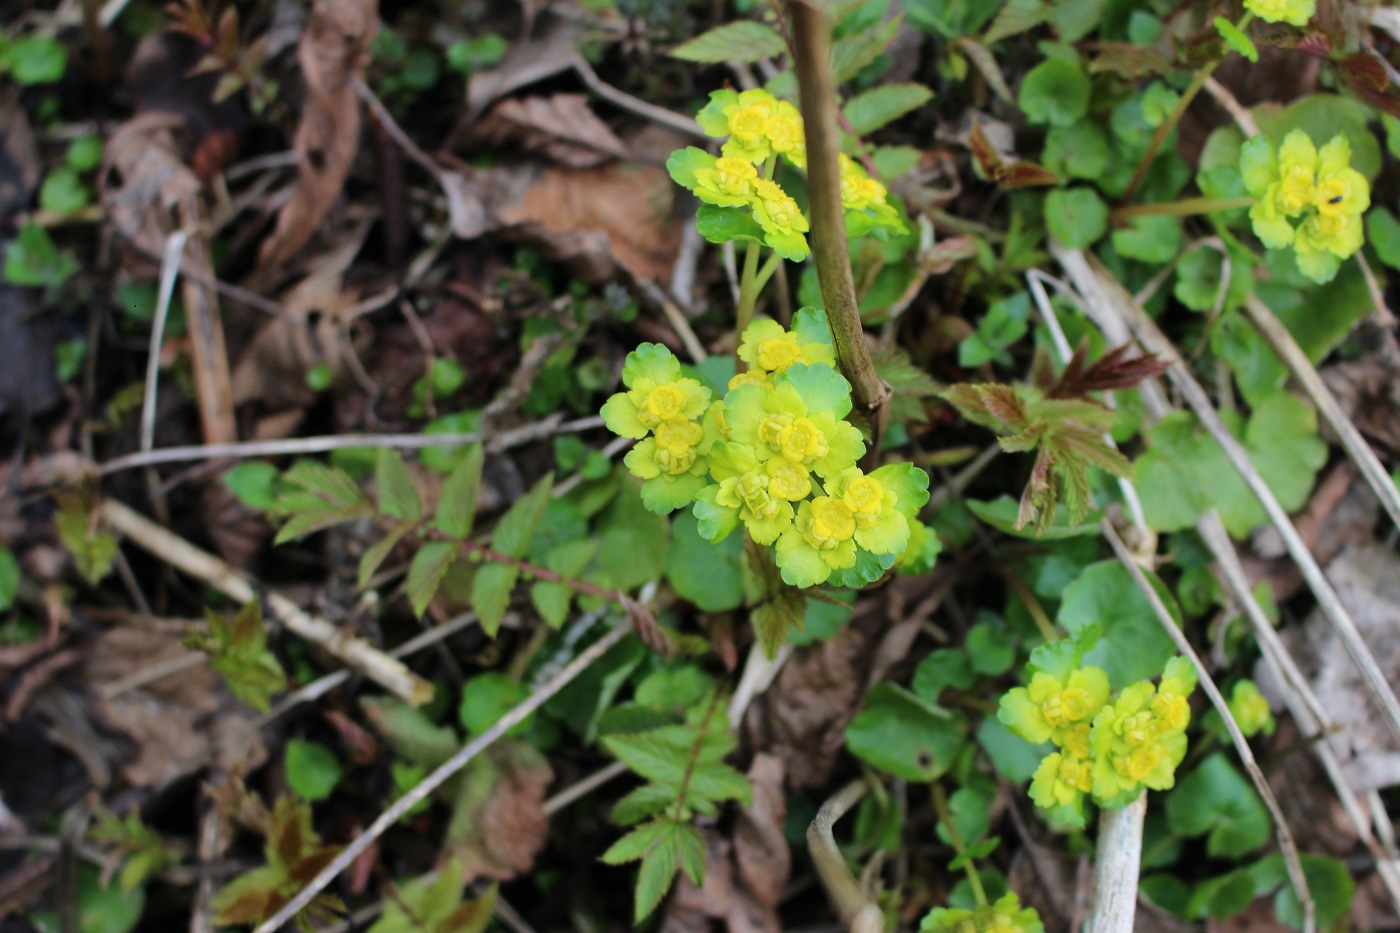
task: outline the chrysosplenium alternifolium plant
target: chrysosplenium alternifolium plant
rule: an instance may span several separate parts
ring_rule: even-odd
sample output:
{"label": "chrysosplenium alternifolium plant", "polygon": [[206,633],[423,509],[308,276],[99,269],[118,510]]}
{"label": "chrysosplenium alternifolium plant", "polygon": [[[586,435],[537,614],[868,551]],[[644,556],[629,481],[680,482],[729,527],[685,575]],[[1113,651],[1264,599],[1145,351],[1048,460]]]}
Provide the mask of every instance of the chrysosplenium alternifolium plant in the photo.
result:
{"label": "chrysosplenium alternifolium plant", "polygon": [[1247,11],[1268,22],[1286,22],[1299,28],[1306,25],[1315,12],[1316,0],[1245,0],[1244,6]]}
{"label": "chrysosplenium alternifolium plant", "polygon": [[1023,908],[1016,893],[1009,891],[992,904],[969,909],[953,908],[936,908],[923,918],[919,933],[1043,933],[1044,928],[1037,912],[1031,908]]}
{"label": "chrysosplenium alternifolium plant", "polygon": [[[739,240],[767,245],[785,259],[801,262],[810,252],[805,236],[810,225],[797,203],[774,178],[779,158],[800,170],[807,168],[803,119],[795,106],[761,89],[736,92],[728,89],[711,93],[709,102],[696,116],[701,127],[709,136],[725,139],[718,157],[693,146],[674,152],[666,165],[674,180],[694,193],[702,203],[696,219],[701,234],[714,243]],[[893,207],[886,202],[886,188],[845,155],[840,156],[842,198],[849,236],[882,230],[903,230],[903,225]]]}
{"label": "chrysosplenium alternifolium plant", "polygon": [[629,354],[622,375],[627,390],[610,397],[601,410],[608,427],[619,435],[640,440],[624,460],[631,472],[643,479],[642,497],[649,510],[664,513],[693,504],[701,536],[717,543],[742,525],[755,543],[773,546],[784,581],[798,587],[830,584],[856,588],[879,579],[907,549],[918,512],[927,500],[928,475],[910,463],[885,465],[866,475],[856,464],[866,451],[859,429],[845,420],[852,408],[849,383],[833,368],[834,356],[824,312],[806,307],[796,314],[791,332],[770,320],[757,320],[746,330],[737,355],[753,368],[732,378],[723,399],[711,401],[710,390],[683,374],[679,363],[664,346],[645,343]]}
{"label": "chrysosplenium alternifolium plant", "polygon": [[1083,826],[1083,799],[1087,793],[1101,806],[1119,808],[1133,801],[1143,789],[1166,790],[1173,786],[1175,770],[1185,755],[1187,744],[1185,732],[1190,720],[1189,696],[1196,686],[1196,673],[1189,659],[1174,657],[1167,664],[1159,685],[1144,682],[1134,683],[1112,696],[1107,672],[1095,666],[1080,666],[1086,646],[1076,641],[1064,640],[1041,646],[1033,652],[1027,670],[1032,675],[1028,685],[1008,691],[1000,701],[999,719],[1018,735],[1032,743],[1052,742],[1058,749],[1044,758],[1034,775],[1030,790],[1034,802],[1064,824]]}
{"label": "chrysosplenium alternifolium plant", "polygon": [[1319,283],[1332,280],[1342,261],[1360,250],[1363,239],[1362,214],[1370,205],[1370,190],[1366,178],[1350,166],[1351,150],[1347,137],[1339,134],[1318,150],[1306,132],[1297,129],[1290,131],[1277,149],[1261,135],[1244,143],[1239,166],[1246,189],[1257,200],[1249,212],[1255,233],[1268,248],[1276,249],[1294,248],[1300,272]]}

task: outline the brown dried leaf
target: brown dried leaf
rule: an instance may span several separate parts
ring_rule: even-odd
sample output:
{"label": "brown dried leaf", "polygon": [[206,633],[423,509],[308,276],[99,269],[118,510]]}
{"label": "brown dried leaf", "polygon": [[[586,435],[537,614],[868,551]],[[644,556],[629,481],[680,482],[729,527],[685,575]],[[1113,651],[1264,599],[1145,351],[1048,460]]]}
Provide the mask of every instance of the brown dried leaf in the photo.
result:
{"label": "brown dried leaf", "polygon": [[713,829],[704,831],[706,842],[706,863],[704,885],[698,888],[682,873],[678,878],[674,893],[668,904],[661,928],[662,933],[709,933],[713,928],[712,921],[719,920],[728,933],[778,933],[783,929],[775,910],[758,902],[737,875],[732,844]]}
{"label": "brown dried leaf", "polygon": [[613,158],[624,159],[630,157],[627,147],[588,106],[586,94],[558,94],[550,97],[513,98],[501,102],[473,127],[468,140],[469,144],[492,147],[514,144],[568,166],[583,168],[594,166]]}
{"label": "brown dried leaf", "polygon": [[1032,186],[1054,184],[1059,181],[1058,176],[1037,164],[1022,160],[1008,162],[993,148],[980,123],[974,123],[969,134],[968,142],[983,175],[1003,189],[1014,189]]}
{"label": "brown dried leaf", "polygon": [[758,903],[773,912],[776,923],[776,909],[791,871],[791,854],[784,832],[786,813],[786,795],[783,789],[785,770],[781,757],[766,753],[757,753],[746,774],[753,785],[752,805],[739,811],[734,827],[734,854],[739,879]]}
{"label": "brown dried leaf", "polygon": [[473,74],[469,81],[467,90],[468,122],[473,120],[497,100],[516,90],[573,67],[575,59],[575,22],[569,18],[544,13],[536,18],[533,36],[527,41],[514,45],[496,67]]}
{"label": "brown dried leaf", "polygon": [[547,842],[549,824],[543,809],[544,795],[554,776],[544,756],[522,740],[502,740],[469,764],[462,774],[455,810],[447,832],[447,846],[462,862],[465,881],[481,877],[505,880],[531,871],[535,856]]}
{"label": "brown dried leaf", "polygon": [[614,279],[620,269],[640,281],[667,281],[679,247],[680,226],[671,219],[675,186],[662,168],[634,163],[615,163],[588,169],[550,167],[540,173],[518,202],[505,207],[498,214],[499,221],[551,260],[564,263],[574,274],[592,283]]}
{"label": "brown dried leaf", "polygon": [[167,236],[176,228],[174,212],[179,203],[196,201],[201,189],[199,178],[179,157],[175,134],[184,124],[184,118],[175,114],[152,112],[137,115],[117,128],[106,144],[101,182],[103,203],[107,214],[119,233],[150,255],[162,256]]}
{"label": "brown dried leaf", "polygon": [[290,201],[280,211],[275,229],[259,251],[259,266],[263,268],[285,261],[304,247],[342,191],[360,140],[360,108],[351,79],[361,76],[368,61],[368,47],[380,27],[376,0],[315,0],[297,55],[307,84],[307,97],[295,139],[301,182]]}
{"label": "brown dried leaf", "polygon": [[[250,729],[254,717],[250,708],[232,698],[219,675],[202,661],[107,699],[99,694],[96,706],[105,719],[130,737],[136,746],[136,758],[122,767],[123,775],[133,784],[158,790],[176,780],[212,766],[224,771],[244,762],[255,768],[267,755],[257,732]],[[124,626],[105,631],[85,654],[84,677],[95,686],[108,684],[185,654],[179,635]]]}

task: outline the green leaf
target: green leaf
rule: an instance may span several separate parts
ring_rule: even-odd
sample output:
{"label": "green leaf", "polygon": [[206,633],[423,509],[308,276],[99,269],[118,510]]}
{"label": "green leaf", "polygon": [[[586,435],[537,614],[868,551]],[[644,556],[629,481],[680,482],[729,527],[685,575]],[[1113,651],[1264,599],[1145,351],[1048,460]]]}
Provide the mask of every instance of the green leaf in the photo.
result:
{"label": "green leaf", "polygon": [[76,498],[64,504],[54,520],[61,541],[73,556],[78,571],[89,584],[96,586],[111,570],[119,549],[116,540],[110,533],[92,526],[89,510],[80,499]]}
{"label": "green leaf", "polygon": [[699,535],[697,518],[690,512],[681,512],[672,521],[671,545],[666,556],[666,575],[676,593],[706,613],[733,610],[743,603],[741,564],[744,554],[742,536],[732,535],[713,545]]}
{"label": "green leaf", "polygon": [[1054,9],[1039,0],[1008,0],[997,15],[983,38],[984,44],[990,44],[1025,32],[1050,20]]}
{"label": "green leaf", "polygon": [[[1084,655],[1083,663],[1098,666],[1106,670],[1115,689],[1158,676],[1175,651],[1174,643],[1158,621],[1146,597],[1140,592],[1126,569],[1115,559],[1090,565],[1064,592],[1057,622],[1073,635],[1094,626],[1102,628],[1102,636],[1097,645]],[[1180,617],[1173,598],[1165,585],[1150,571],[1143,572],[1179,625]]]}
{"label": "green leaf", "polygon": [[[1337,859],[1313,854],[1301,854],[1300,860],[1310,893],[1315,905],[1315,921],[1318,929],[1333,929],[1350,912],[1355,891],[1355,879],[1345,863]],[[1264,893],[1279,885],[1283,885],[1273,900],[1277,919],[1296,930],[1303,930],[1303,917],[1300,903],[1288,880],[1282,856],[1274,852],[1247,870],[1254,882],[1256,894]]]}
{"label": "green leaf", "polygon": [[45,35],[32,35],[12,43],[9,48],[9,65],[11,74],[20,85],[31,85],[56,82],[63,77],[67,64],[67,53],[63,46],[54,39]]}
{"label": "green leaf", "polygon": [[342,769],[334,753],[324,745],[306,740],[295,739],[288,741],[284,755],[284,765],[287,782],[294,791],[306,800],[313,801],[323,800],[329,797],[342,777]]}
{"label": "green leaf", "polygon": [[1106,0],[1059,0],[1054,6],[1054,22],[1060,41],[1064,43],[1074,43],[1084,38],[1098,26],[1103,16]]}
{"label": "green leaf", "polygon": [[44,209],[60,215],[67,215],[75,213],[90,203],[92,198],[91,190],[80,180],[77,172],[67,164],[55,168],[46,175],[40,189],[40,206]]}
{"label": "green leaf", "polygon": [[1207,853],[1214,858],[1238,859],[1258,849],[1269,841],[1272,827],[1267,810],[1250,783],[1223,754],[1215,753],[1177,782],[1176,787],[1168,794],[1165,805],[1169,824],[1173,832],[1186,837],[1207,835]]}
{"label": "green leaf", "polygon": [[436,879],[426,876],[396,887],[392,896],[385,899],[383,912],[368,933],[483,933],[487,928],[495,911],[496,889],[494,885],[476,901],[463,901],[463,867],[457,858],[453,858],[437,872]]}
{"label": "green leaf", "polygon": [[743,208],[732,208],[705,203],[699,206],[696,217],[697,229],[701,236],[709,242],[720,244],[731,241],[755,242],[761,244],[766,244],[766,237],[762,228],[752,215],[750,210]]}
{"label": "green leaf", "polygon": [[68,148],[66,156],[68,165],[76,171],[85,172],[95,169],[101,164],[104,148],[103,138],[95,134],[88,134],[73,139]]}
{"label": "green leaf", "polygon": [[[472,676],[464,686],[458,712],[459,720],[471,736],[479,736],[493,726],[505,714],[529,697],[530,689],[525,685],[499,672],[487,671]],[[528,732],[530,717],[507,732],[508,736],[521,736]]]}
{"label": "green leaf", "polygon": [[931,703],[937,703],[943,690],[950,688],[965,690],[972,686],[976,678],[967,652],[960,648],[937,649],[925,657],[916,669],[911,686],[916,694]]}
{"label": "green leaf", "polygon": [[1047,134],[1041,160],[1045,168],[1060,176],[1094,180],[1101,177],[1108,169],[1112,153],[1109,145],[1107,133],[1099,124],[1088,120],[1081,120],[1067,126],[1053,126]]}
{"label": "green leaf", "polygon": [[832,65],[835,83],[840,84],[851,79],[879,57],[893,40],[898,32],[902,17],[895,16],[883,21],[873,28],[842,36],[834,42],[832,52]]}
{"label": "green leaf", "polygon": [[670,537],[667,519],[646,509],[634,482],[623,480],[617,494],[594,523],[600,531],[601,544],[597,559],[598,577],[594,580],[601,586],[631,591],[650,581],[659,579],[664,572]]}
{"label": "green leaf", "polygon": [[4,280],[14,285],[36,287],[48,287],[61,285],[77,271],[77,261],[71,253],[58,251],[47,231],[31,219],[21,227],[16,237],[5,245]]}
{"label": "green leaf", "polygon": [[1035,746],[1013,733],[994,716],[985,716],[979,726],[976,735],[977,740],[990,759],[997,772],[1012,783],[1022,783],[1030,781],[1049,747]]}
{"label": "green leaf", "polygon": [[1258,61],[1258,50],[1248,36],[1233,23],[1223,17],[1217,16],[1212,21],[1221,36],[1230,47],[1242,55],[1252,63]]}
{"label": "green leaf", "polygon": [[416,522],[406,521],[398,524],[363,554],[358,566],[357,585],[362,588],[366,587],[371,579],[403,537],[416,528]]}
{"label": "green leaf", "polygon": [[1089,77],[1075,64],[1060,58],[1050,58],[1031,69],[1025,76],[1018,95],[1018,103],[1030,123],[1069,126],[1083,118],[1087,112],[1091,88]]}
{"label": "green leaf", "polygon": [[[983,839],[990,826],[990,812],[996,796],[996,783],[984,779],[969,783],[955,791],[948,798],[948,806],[952,824],[965,846],[973,846]],[[936,828],[937,835],[946,843],[952,845],[952,838],[941,819]]]}
{"label": "green leaf", "polygon": [[21,577],[21,569],[12,551],[7,547],[0,545],[0,612],[8,611],[13,605],[17,594]]}
{"label": "green leaf", "polygon": [[741,20],[716,27],[684,43],[671,51],[670,56],[683,60],[706,63],[725,62],[754,62],[764,58],[779,56],[788,50],[782,36],[770,26],[751,20]]}
{"label": "green leaf", "polygon": [[1244,911],[1256,898],[1253,879],[1248,869],[1240,869],[1199,883],[1191,894],[1186,910],[1187,916],[1193,919],[1208,917],[1215,919],[1224,919]]}
{"label": "green leaf", "polygon": [[1017,528],[1019,504],[1009,496],[1003,495],[992,501],[964,500],[965,506],[983,522],[1005,533],[1022,538],[1049,541],[1099,534],[1098,522],[1103,514],[1101,510],[1093,510],[1081,521],[1077,522],[1064,510],[1058,510],[1051,525],[1043,530],[1029,526]]}
{"label": "green leaf", "polygon": [[[137,887],[128,891],[113,883],[104,883],[97,866],[83,864],[79,867],[78,882],[76,888],[77,933],[127,933],[137,927],[141,920],[146,901],[145,887]],[[64,929],[56,913],[47,911],[33,913],[29,918],[42,933],[59,933]]]}
{"label": "green leaf", "polygon": [[1016,653],[1013,639],[1003,624],[986,621],[981,621],[967,631],[965,645],[973,667],[978,673],[993,676],[1002,674],[1009,670],[1014,662]]}
{"label": "green leaf", "polygon": [[1111,240],[1114,249],[1121,255],[1128,258],[1159,265],[1163,265],[1175,257],[1182,244],[1182,234],[1178,218],[1162,216],[1135,217],[1126,228],[1117,229],[1112,233]]}
{"label": "green leaf", "polygon": [[935,780],[948,770],[965,741],[967,726],[961,714],[946,711],[894,684],[880,682],[867,695],[864,709],[845,727],[847,746],[851,753],[879,769],[906,780],[924,782]]}
{"label": "green leaf", "polygon": [[411,605],[416,616],[422,617],[437,591],[447,571],[457,556],[458,544],[436,541],[425,544],[414,557],[410,565],[406,586]]}
{"label": "green leaf", "polygon": [[681,843],[679,832],[691,827],[666,820],[661,838],[643,857],[636,888],[634,922],[639,924],[653,911],[670,888],[679,869],[681,854]]}
{"label": "green leaf", "polygon": [[421,518],[422,512],[419,497],[401,455],[393,448],[383,447],[378,450],[376,461],[376,482],[379,500],[379,508],[382,513],[395,518],[415,522]]}
{"label": "green leaf", "polygon": [[475,518],[485,451],[481,444],[474,444],[467,447],[461,459],[457,461],[442,488],[434,518],[436,529],[457,540],[465,540],[470,534]]}
{"label": "green leaf", "polygon": [[531,490],[515,502],[502,518],[492,535],[492,548],[500,553],[510,557],[524,558],[532,538],[551,496],[553,484],[553,473],[548,473]]}
{"label": "green leaf", "polygon": [[238,464],[223,473],[222,481],[226,488],[241,502],[250,508],[266,512],[275,505],[277,496],[278,470],[271,464],[264,461],[249,460]]}
{"label": "green leaf", "polygon": [[493,638],[498,631],[510,602],[511,594],[521,572],[515,564],[493,563],[483,563],[477,570],[472,582],[472,605],[482,629]]}
{"label": "green leaf", "polygon": [[435,769],[459,749],[461,744],[453,729],[435,724],[423,710],[397,700],[385,697],[371,697],[360,700],[370,724],[385,737],[396,753],[413,764]]}
{"label": "green leaf", "polygon": [[1375,250],[1381,261],[1393,269],[1400,269],[1400,222],[1391,211],[1384,207],[1378,205],[1372,207],[1366,215],[1365,223],[1367,240]]}
{"label": "green leaf", "polygon": [[666,835],[666,820],[655,820],[630,831],[606,850],[599,860],[606,864],[617,865],[640,860]]}
{"label": "green leaf", "polygon": [[859,136],[864,136],[877,130],[921,106],[934,97],[933,92],[923,85],[914,83],[880,85],[863,92],[848,100],[842,109],[852,132]]}
{"label": "green leaf", "polygon": [[1049,232],[1068,247],[1080,249],[1087,248],[1103,236],[1107,229],[1109,213],[1107,206],[1093,189],[1081,186],[1049,192],[1045,200],[1045,220]]}

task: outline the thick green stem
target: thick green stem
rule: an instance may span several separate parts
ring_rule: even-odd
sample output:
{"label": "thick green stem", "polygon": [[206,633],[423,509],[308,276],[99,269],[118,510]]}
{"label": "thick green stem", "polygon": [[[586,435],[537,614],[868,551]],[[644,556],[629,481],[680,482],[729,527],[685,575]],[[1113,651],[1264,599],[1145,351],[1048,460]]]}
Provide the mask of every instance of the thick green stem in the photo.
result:
{"label": "thick green stem", "polygon": [[757,273],[755,280],[754,289],[755,296],[761,293],[769,280],[782,263],[782,256],[775,251],[771,253]]}
{"label": "thick green stem", "polygon": [[[958,856],[963,856],[966,852],[966,844],[960,835],[954,823],[945,793],[941,785],[935,781],[932,786],[933,802],[939,819],[942,824],[950,842]],[[973,860],[969,858],[963,867],[974,896],[979,906],[988,906],[988,901],[980,877]]]}
{"label": "thick green stem", "polygon": [[1134,205],[1117,208],[1110,214],[1114,222],[1121,222],[1144,216],[1172,216],[1177,217],[1199,215],[1238,208],[1251,207],[1255,202],[1254,198],[1247,196],[1227,198],[1193,197],[1170,202]]}
{"label": "thick green stem", "polygon": [[838,363],[843,374],[851,384],[854,407],[868,419],[872,440],[869,451],[875,451],[889,415],[887,402],[891,392],[876,373],[865,341],[852,272],[840,190],[838,104],[830,63],[831,49],[829,24],[820,10],[800,0],[790,2],[796,73],[805,128],[812,249]]}

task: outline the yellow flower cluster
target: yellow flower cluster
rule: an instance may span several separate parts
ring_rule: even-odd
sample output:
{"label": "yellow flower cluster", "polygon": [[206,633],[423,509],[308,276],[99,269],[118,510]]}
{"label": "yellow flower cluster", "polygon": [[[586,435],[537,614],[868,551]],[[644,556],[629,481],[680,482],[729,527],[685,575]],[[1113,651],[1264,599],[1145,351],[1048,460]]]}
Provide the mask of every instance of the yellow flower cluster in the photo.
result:
{"label": "yellow flower cluster", "polygon": [[1044,927],[1035,908],[1023,908],[1016,892],[1007,892],[994,903],[973,909],[947,908],[936,908],[926,915],[920,926],[920,933],[1043,933]]}
{"label": "yellow flower cluster", "polygon": [[1244,6],[1247,11],[1268,22],[1285,22],[1298,27],[1305,26],[1315,13],[1316,0],[1245,0]]}
{"label": "yellow flower cluster", "polygon": [[[709,103],[697,114],[697,122],[708,135],[725,140],[717,157],[698,148],[688,147],[673,153],[666,166],[677,183],[691,190],[703,204],[697,219],[700,230],[710,241],[748,240],[766,244],[788,260],[800,261],[810,253],[806,239],[810,224],[799,206],[774,177],[779,158],[803,171],[807,165],[803,119],[796,107],[760,88],[741,92],[726,90],[712,92]],[[851,235],[886,229],[903,230],[903,222],[888,201],[886,188],[852,161],[842,155],[841,188]]]}
{"label": "yellow flower cluster", "polygon": [[1185,658],[1174,658],[1168,663],[1159,687],[1147,682],[1134,683],[1111,698],[1108,673],[1095,666],[1076,667],[1083,648],[1062,642],[1044,646],[1032,654],[1030,684],[1005,693],[1000,702],[999,719],[1019,736],[1034,744],[1053,742],[1057,749],[1043,759],[1034,775],[1030,790],[1031,798],[1066,824],[1083,825],[1082,798],[1088,793],[1102,806],[1121,806],[1133,800],[1144,787],[1162,791],[1173,786],[1175,769],[1186,753],[1185,731],[1190,719],[1189,696],[1196,684],[1195,670]]}
{"label": "yellow flower cluster", "polygon": [[757,320],[745,332],[738,354],[752,369],[733,378],[723,399],[711,402],[709,391],[682,375],[678,362],[661,346],[646,343],[629,357],[622,376],[628,391],[615,394],[603,407],[604,422],[616,433],[642,441],[625,458],[630,471],[643,478],[643,498],[649,508],[664,513],[693,503],[701,535],[716,542],[742,526],[755,542],[775,547],[778,566],[788,584],[803,587],[827,583],[858,588],[879,578],[903,555],[916,527],[921,548],[927,550],[932,537],[917,523],[916,514],[927,499],[927,474],[908,463],[886,465],[866,475],[856,464],[866,450],[859,430],[844,419],[852,407],[849,384],[834,369],[835,357],[824,312],[806,307],[795,315],[791,332],[773,321]]}
{"label": "yellow flower cluster", "polygon": [[1350,166],[1351,150],[1346,136],[1339,134],[1318,150],[1306,132],[1297,129],[1290,131],[1276,151],[1266,138],[1258,135],[1243,146],[1239,167],[1247,191],[1257,200],[1249,212],[1253,228],[1265,246],[1275,249],[1294,248],[1300,271],[1318,283],[1329,281],[1336,275],[1341,261],[1359,251],[1363,241],[1363,213],[1370,205],[1370,188],[1366,178]]}

